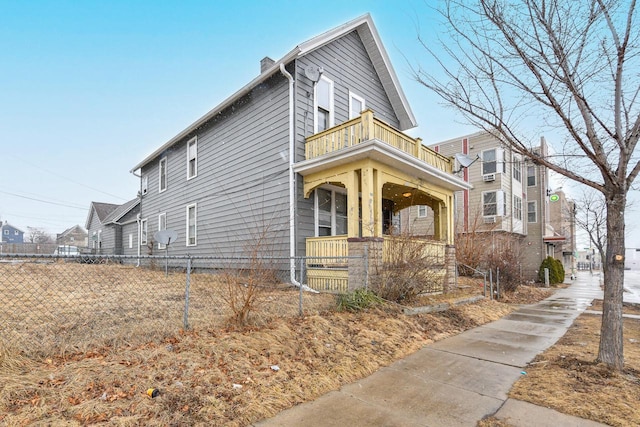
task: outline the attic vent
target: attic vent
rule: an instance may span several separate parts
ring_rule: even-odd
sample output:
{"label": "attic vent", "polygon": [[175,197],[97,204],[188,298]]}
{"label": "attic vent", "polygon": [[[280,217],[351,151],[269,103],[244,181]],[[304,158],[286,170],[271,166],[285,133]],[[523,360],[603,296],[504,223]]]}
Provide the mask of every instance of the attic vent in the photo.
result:
{"label": "attic vent", "polygon": [[267,56],[268,57],[264,57],[260,62],[260,72],[262,73],[264,72],[272,66],[275,62],[275,60],[274,60]]}

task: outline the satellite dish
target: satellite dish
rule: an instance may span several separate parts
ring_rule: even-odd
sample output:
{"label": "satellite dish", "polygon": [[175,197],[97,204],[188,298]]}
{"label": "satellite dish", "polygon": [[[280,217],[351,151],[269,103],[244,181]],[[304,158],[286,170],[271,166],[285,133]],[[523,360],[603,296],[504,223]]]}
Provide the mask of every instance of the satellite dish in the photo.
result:
{"label": "satellite dish", "polygon": [[323,71],[324,70],[320,67],[314,66],[315,65],[310,65],[305,68],[304,72],[305,76],[315,83],[318,82]]}
{"label": "satellite dish", "polygon": [[168,245],[172,242],[175,242],[177,239],[177,232],[173,230],[158,230],[154,235],[154,237],[155,241],[159,243],[164,245]]}
{"label": "satellite dish", "polygon": [[468,155],[464,154],[458,153],[454,155],[456,161],[460,164],[460,168],[452,173],[456,174],[463,170],[461,169],[468,168],[472,164],[479,159],[480,159],[480,155],[479,154],[474,158],[470,158]]}

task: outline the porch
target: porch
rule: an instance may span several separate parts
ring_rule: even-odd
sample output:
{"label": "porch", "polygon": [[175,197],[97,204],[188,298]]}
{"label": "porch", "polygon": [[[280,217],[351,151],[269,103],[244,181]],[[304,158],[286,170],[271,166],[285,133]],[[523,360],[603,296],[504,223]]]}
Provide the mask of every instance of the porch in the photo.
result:
{"label": "porch", "polygon": [[[367,275],[375,267],[390,263],[392,259],[409,251],[418,252],[433,261],[434,268],[445,268],[447,262],[446,247],[453,244],[453,192],[470,187],[452,174],[452,160],[422,145],[421,138],[413,138],[375,118],[373,111],[367,109],[359,117],[307,138],[305,149],[305,160],[296,164],[293,169],[304,177],[304,198],[314,197],[315,215],[315,237],[306,238],[307,283],[310,287],[321,290],[344,291],[360,286],[352,282],[358,275],[349,274],[350,265],[356,253],[364,247],[370,249]],[[402,209],[417,205],[429,207],[433,213],[432,234],[426,238],[410,237],[399,232],[395,218]],[[356,239],[366,239],[363,247]]]}

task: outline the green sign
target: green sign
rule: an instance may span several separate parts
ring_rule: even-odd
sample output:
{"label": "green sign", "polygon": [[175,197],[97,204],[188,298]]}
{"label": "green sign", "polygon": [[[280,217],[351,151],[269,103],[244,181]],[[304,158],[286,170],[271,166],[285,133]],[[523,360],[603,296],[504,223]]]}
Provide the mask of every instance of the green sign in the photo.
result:
{"label": "green sign", "polygon": [[555,194],[551,194],[553,195],[550,195],[550,201],[553,202],[559,201],[560,198],[559,195]]}

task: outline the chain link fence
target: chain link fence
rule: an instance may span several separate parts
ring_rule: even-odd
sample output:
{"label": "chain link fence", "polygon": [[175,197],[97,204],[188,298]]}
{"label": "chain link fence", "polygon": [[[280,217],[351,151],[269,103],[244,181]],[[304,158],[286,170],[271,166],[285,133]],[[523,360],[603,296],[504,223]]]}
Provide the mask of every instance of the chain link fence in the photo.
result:
{"label": "chain link fence", "polygon": [[[246,321],[249,315],[254,323],[265,324],[275,317],[294,317],[301,314],[314,314],[334,307],[335,299],[331,293],[306,292],[290,284],[291,259],[285,258],[238,258],[145,256],[141,257],[86,255],[68,257],[45,255],[16,255],[0,254],[0,351],[16,351],[32,356],[45,357],[52,354],[71,354],[105,346],[142,345],[147,342],[169,340],[178,333],[188,330],[206,330],[224,328],[231,321]],[[297,279],[306,278],[304,260],[295,259]],[[244,303],[252,298],[252,306],[247,314]]]}

